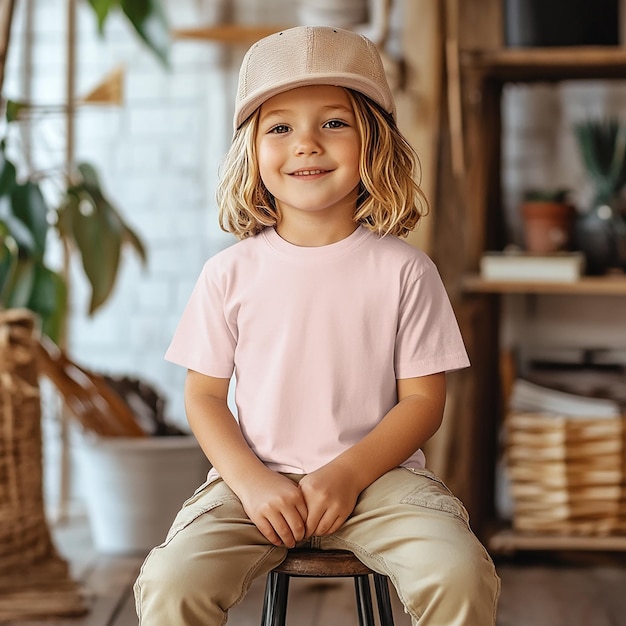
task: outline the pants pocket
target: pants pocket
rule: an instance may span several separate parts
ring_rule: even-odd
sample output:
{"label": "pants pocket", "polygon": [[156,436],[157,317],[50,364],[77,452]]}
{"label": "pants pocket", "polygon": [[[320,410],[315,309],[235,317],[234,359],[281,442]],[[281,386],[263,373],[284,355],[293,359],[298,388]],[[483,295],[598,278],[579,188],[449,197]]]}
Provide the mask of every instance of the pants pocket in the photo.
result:
{"label": "pants pocket", "polygon": [[422,479],[420,484],[401,500],[401,504],[406,504],[424,507],[429,509],[436,510],[449,514],[461,520],[469,527],[469,515],[466,509],[460,500],[455,496],[452,493],[442,480],[428,470],[424,469],[419,469],[407,468],[411,472]]}
{"label": "pants pocket", "polygon": [[202,515],[216,509],[227,502],[239,502],[238,498],[226,487],[227,493],[224,493],[225,484],[219,482],[206,484],[198,488],[194,494],[187,500],[183,504],[167,534],[166,538],[162,545],[166,545],[182,530],[188,526],[195,520]]}

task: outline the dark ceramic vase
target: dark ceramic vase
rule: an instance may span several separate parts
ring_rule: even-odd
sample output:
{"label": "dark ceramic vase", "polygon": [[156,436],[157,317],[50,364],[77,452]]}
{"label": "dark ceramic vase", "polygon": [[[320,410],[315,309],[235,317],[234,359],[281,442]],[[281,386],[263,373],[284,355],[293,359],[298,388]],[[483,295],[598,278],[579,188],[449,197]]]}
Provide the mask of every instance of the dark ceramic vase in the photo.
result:
{"label": "dark ceramic vase", "polygon": [[576,248],[584,254],[586,262],[586,273],[592,275],[601,275],[610,270],[626,270],[626,218],[622,212],[607,204],[598,203],[593,206],[591,210],[578,216],[575,227],[575,236]]}
{"label": "dark ceramic vase", "polygon": [[518,47],[573,46],[596,45],[619,45],[619,0],[504,0],[504,39],[507,46]]}

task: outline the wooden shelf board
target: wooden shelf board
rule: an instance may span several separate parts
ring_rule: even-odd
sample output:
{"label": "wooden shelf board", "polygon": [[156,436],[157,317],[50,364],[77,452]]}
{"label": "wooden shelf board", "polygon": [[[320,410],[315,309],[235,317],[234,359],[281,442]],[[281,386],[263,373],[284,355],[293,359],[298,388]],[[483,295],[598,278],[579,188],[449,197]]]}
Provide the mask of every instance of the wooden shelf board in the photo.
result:
{"label": "wooden shelf board", "polygon": [[475,51],[465,51],[461,53],[461,64],[466,68],[481,71],[491,77],[505,81],[521,81],[528,82],[545,80],[554,81],[573,79],[626,79],[626,47],[613,46],[605,47],[507,48],[495,50]]}
{"label": "wooden shelf board", "polygon": [[519,551],[556,551],[560,550],[567,551],[626,551],[626,535],[600,536],[591,536],[524,533],[507,528],[496,532],[488,538],[487,545],[491,552],[503,554]]}
{"label": "wooden shelf board", "polygon": [[289,26],[279,25],[246,25],[225,24],[221,25],[212,25],[174,29],[171,33],[173,39],[178,40],[187,40],[210,41],[229,44],[243,44],[248,45],[262,38],[290,27]]}
{"label": "wooden shelf board", "polygon": [[516,281],[507,281],[485,280],[477,274],[466,275],[463,281],[463,287],[466,292],[479,293],[500,293],[572,295],[609,295],[622,296],[626,295],[626,275],[610,275],[594,277],[584,277],[575,282]]}

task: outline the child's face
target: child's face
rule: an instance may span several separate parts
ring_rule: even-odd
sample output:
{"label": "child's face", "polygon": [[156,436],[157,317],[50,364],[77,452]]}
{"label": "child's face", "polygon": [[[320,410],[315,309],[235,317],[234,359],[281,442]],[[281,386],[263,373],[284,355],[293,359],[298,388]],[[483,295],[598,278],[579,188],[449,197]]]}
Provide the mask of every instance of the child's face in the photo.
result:
{"label": "child's face", "polygon": [[283,219],[290,219],[307,214],[327,217],[352,219],[355,212],[360,178],[359,173],[360,139],[351,103],[344,89],[332,86],[309,86],[294,89],[273,97],[261,106],[256,144],[260,175],[266,188],[274,197]]}

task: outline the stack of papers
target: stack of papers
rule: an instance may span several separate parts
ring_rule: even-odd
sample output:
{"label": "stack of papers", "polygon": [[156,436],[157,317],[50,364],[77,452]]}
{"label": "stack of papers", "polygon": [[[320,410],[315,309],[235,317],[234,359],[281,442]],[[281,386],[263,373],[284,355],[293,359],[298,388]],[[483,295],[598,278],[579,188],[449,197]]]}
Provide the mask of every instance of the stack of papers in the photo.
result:
{"label": "stack of papers", "polygon": [[621,411],[618,403],[610,399],[581,396],[560,391],[541,386],[522,379],[518,379],[514,382],[510,400],[510,410],[517,412],[535,412],[559,415],[576,418],[588,418],[592,417],[603,418],[621,417]]}

